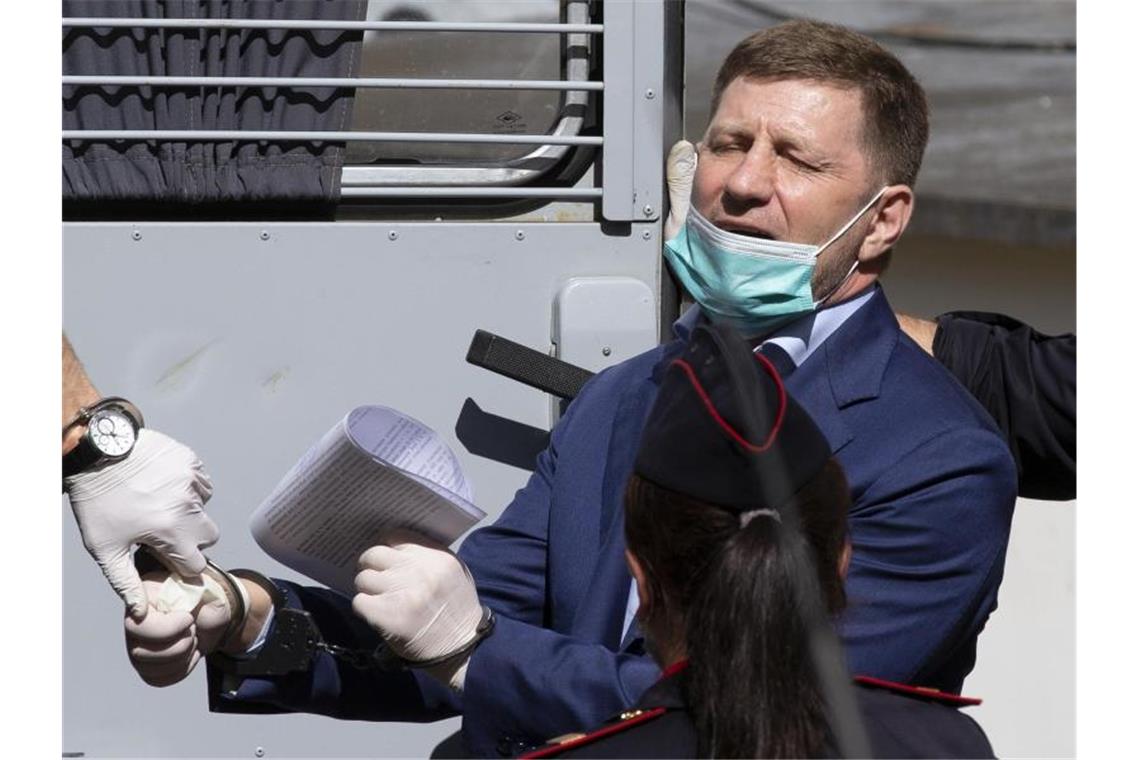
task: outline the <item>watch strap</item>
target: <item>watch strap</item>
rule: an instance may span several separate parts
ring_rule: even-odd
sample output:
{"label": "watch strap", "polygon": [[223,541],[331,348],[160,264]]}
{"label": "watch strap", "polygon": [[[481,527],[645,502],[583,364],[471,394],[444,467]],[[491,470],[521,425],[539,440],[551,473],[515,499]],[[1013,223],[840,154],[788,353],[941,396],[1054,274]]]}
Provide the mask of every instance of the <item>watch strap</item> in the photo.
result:
{"label": "watch strap", "polygon": [[104,458],[104,454],[84,434],[75,447],[62,458],[62,476],[66,478],[79,474],[88,470]]}

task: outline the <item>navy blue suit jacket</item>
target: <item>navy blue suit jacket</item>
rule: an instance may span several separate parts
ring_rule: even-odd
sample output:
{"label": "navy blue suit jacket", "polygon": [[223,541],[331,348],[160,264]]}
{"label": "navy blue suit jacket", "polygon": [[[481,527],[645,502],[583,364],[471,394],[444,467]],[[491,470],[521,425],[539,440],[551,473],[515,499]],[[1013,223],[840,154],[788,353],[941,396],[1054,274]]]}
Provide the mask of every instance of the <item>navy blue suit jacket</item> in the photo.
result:
{"label": "navy blue suit jacket", "polygon": [[[236,695],[222,697],[212,677],[212,708],[225,711],[302,710],[366,719],[429,719],[462,710],[466,745],[474,753],[491,756],[514,741],[540,743],[548,737],[593,725],[636,700],[660,675],[657,666],[642,654],[621,649],[622,625],[631,580],[623,560],[622,496],[646,417],[658,390],[658,371],[684,344],[678,339],[598,374],[583,389],[554,430],[549,448],[539,456],[535,472],[496,522],[471,534],[458,552],[475,577],[481,599],[499,614],[497,629],[472,654],[461,699],[421,674],[382,675],[359,672],[322,655],[311,673],[282,679],[249,679]],[[1016,491],[1016,473],[1009,451],[986,414],[948,373],[901,332],[881,289],[818,348],[788,379],[788,390],[814,418],[847,473],[853,493],[850,527],[854,548],[847,584],[849,606],[839,623],[853,673],[958,692],[974,661],[976,637],[996,604]],[[347,645],[374,646],[376,639],[337,595],[289,585],[290,600],[313,611],[327,637]]]}

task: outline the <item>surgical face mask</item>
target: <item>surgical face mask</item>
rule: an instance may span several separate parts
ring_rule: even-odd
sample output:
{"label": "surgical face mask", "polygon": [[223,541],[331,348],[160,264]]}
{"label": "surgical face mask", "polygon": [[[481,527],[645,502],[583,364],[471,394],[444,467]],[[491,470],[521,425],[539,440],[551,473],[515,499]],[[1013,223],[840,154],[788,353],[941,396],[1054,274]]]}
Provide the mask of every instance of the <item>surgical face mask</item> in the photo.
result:
{"label": "surgical face mask", "polygon": [[665,243],[665,256],[677,278],[711,319],[733,327],[749,337],[763,336],[796,317],[815,310],[846,282],[859,262],[854,262],[843,280],[818,300],[813,300],[811,289],[812,276],[820,254],[850,229],[882,196],[887,188],[883,188],[836,233],[821,246],[760,239],[719,229],[694,209],[690,209],[685,224],[676,236]]}

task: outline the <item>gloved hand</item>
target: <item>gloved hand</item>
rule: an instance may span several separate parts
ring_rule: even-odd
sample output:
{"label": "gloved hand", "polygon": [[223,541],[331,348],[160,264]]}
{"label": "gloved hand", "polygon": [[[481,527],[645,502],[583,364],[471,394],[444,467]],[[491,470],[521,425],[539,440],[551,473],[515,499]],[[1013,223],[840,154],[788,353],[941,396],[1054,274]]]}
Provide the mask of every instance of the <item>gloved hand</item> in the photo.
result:
{"label": "gloved hand", "polygon": [[129,552],[134,543],[144,544],[152,548],[183,576],[193,577],[205,570],[205,558],[199,549],[213,545],[219,537],[218,528],[202,509],[214,488],[196,454],[186,446],[156,431],[140,429],[136,447],[126,459],[98,470],[79,474],[65,479],[65,485],[85,545],[114,589],[123,599],[133,617],[140,620],[147,615],[147,598]]}
{"label": "gloved hand", "polygon": [[[465,565],[448,549],[415,534],[401,533],[390,538],[388,543],[372,547],[361,555],[355,585],[358,593],[352,600],[353,610],[377,631],[397,655],[411,661],[433,660],[460,650],[474,639],[482,614],[482,606],[477,596],[473,579]],[[442,667],[428,668],[428,673],[461,692],[469,656],[458,662],[448,662]]]}
{"label": "gloved hand", "polygon": [[147,573],[141,582],[151,608],[141,622],[128,615],[124,619],[126,644],[130,661],[144,681],[152,686],[163,687],[179,682],[189,675],[201,658],[214,651],[229,625],[232,613],[224,592],[214,579],[204,576],[192,579],[182,579],[168,573]]}
{"label": "gloved hand", "polygon": [[697,164],[697,156],[693,144],[682,139],[673,145],[666,160],[666,180],[670,209],[664,225],[664,239],[669,240],[676,236],[685,222],[690,206],[690,197],[693,180]]}

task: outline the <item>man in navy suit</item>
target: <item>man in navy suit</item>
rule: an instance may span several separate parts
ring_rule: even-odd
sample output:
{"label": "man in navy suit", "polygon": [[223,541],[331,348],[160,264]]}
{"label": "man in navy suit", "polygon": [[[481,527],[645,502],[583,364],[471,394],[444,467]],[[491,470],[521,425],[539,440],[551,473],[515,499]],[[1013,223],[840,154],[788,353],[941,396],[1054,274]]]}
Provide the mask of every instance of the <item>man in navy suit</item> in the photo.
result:
{"label": "man in navy suit", "polygon": [[[638,442],[662,372],[698,320],[712,319],[736,326],[782,369],[788,390],[814,419],[848,474],[853,494],[850,528],[854,548],[848,578],[849,610],[839,622],[852,671],[860,674],[956,692],[973,665],[976,638],[996,604],[1016,490],[1015,470],[1007,448],[986,415],[945,370],[902,334],[877,279],[913,212],[915,180],[927,137],[927,108],[922,90],[896,58],[865,37],[823,23],[793,22],[754,34],[738,45],[717,75],[711,124],[698,151],[691,214],[666,246],[670,266],[697,303],[675,326],[678,339],[596,375],[570,405],[529,481],[495,523],[470,535],[456,556],[415,539],[399,539],[364,554],[352,607],[335,593],[279,582],[276,606],[310,611],[327,644],[367,652],[383,639],[398,656],[425,667],[394,673],[355,666],[353,659],[322,650],[302,672],[234,680],[220,677],[234,666],[224,654],[211,656],[211,708],[228,712],[303,710],[356,719],[429,719],[462,711],[464,745],[477,755],[509,754],[581,725],[593,725],[636,699],[659,675],[632,621],[638,602],[623,560],[622,497]],[[156,664],[173,628],[153,613],[146,628],[128,623],[129,649],[143,677],[162,683],[196,663]],[[241,655],[260,639],[271,649],[277,626],[267,621],[265,584],[244,579],[253,598],[251,617],[230,627],[220,650]]]}

